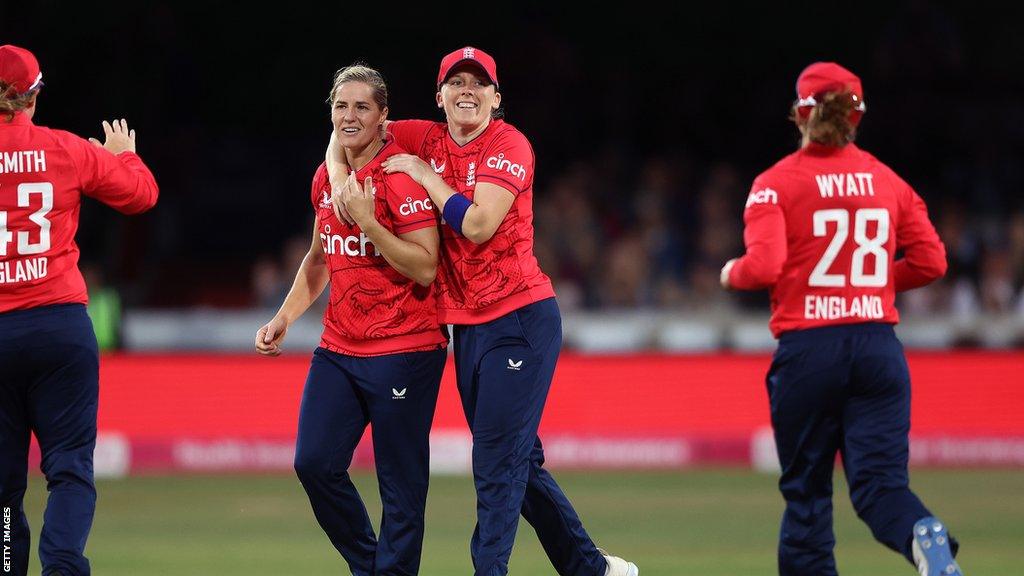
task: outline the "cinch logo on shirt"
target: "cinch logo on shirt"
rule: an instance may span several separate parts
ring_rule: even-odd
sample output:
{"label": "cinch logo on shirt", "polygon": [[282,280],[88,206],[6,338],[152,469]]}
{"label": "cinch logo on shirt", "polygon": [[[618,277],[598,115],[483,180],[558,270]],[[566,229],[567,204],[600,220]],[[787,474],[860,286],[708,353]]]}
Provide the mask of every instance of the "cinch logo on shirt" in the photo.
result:
{"label": "cinch logo on shirt", "polygon": [[400,214],[404,216],[409,216],[422,210],[433,210],[433,206],[429,198],[414,201],[411,197],[407,197],[406,202],[400,205],[399,210]]}
{"label": "cinch logo on shirt", "polygon": [[503,153],[499,153],[496,157],[492,156],[486,160],[486,165],[491,168],[505,171],[517,177],[521,180],[525,181],[526,173],[525,167],[520,164],[516,164],[505,158]]}
{"label": "cinch logo on shirt", "polygon": [[765,189],[752,192],[748,197],[746,204],[747,208],[755,204],[778,204],[778,199],[777,192],[770,188],[765,188]]}
{"label": "cinch logo on shirt", "polygon": [[330,224],[324,227],[324,233],[319,234],[325,254],[333,255],[360,256],[368,256],[367,245],[373,247],[373,256],[380,256],[380,253],[366,235],[361,232],[358,236],[353,235],[345,236],[334,234],[330,234],[331,230]]}

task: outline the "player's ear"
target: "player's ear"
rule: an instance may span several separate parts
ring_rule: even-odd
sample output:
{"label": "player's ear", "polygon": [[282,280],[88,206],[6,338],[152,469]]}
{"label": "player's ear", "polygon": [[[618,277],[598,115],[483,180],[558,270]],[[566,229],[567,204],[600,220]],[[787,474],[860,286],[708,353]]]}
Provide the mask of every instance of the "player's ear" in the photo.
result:
{"label": "player's ear", "polygon": [[386,106],[382,109],[378,124],[382,128],[387,119],[389,108]]}
{"label": "player's ear", "polygon": [[443,108],[443,101],[442,94],[440,90],[436,93],[436,99],[437,107],[439,108]]}
{"label": "player's ear", "polygon": [[492,104],[492,108],[493,110],[497,110],[500,106],[501,100],[501,93],[499,92],[495,92],[495,95],[494,100]]}

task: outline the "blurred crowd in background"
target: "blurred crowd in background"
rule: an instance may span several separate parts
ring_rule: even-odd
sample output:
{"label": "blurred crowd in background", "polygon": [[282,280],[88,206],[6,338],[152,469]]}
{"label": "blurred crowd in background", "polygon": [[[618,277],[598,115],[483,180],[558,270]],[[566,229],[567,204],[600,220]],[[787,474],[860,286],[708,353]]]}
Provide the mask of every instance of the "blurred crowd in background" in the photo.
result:
{"label": "blurred crowd in background", "polygon": [[[568,309],[604,309],[647,308],[704,311],[767,308],[767,295],[727,293],[719,288],[719,269],[726,260],[743,252],[742,211],[753,175],[724,160],[703,167],[682,152],[648,158],[628,167],[615,156],[579,160],[535,191],[536,254],[543,268],[553,278],[562,308]],[[902,295],[902,311],[921,315],[936,312],[967,316],[982,312],[1024,314],[1024,211],[1014,198],[985,197],[991,190],[1021,190],[1020,174],[1013,174],[1013,159],[1007,157],[990,164],[953,166],[939,179],[940,189],[918,189],[929,203],[932,220],[946,245],[950,267],[947,276],[937,284]],[[251,275],[252,306],[277,307],[281,302],[310,243],[306,237],[294,237],[278,253],[262,257],[254,263]],[[994,200],[989,210],[977,204]],[[634,183],[628,180],[638,166]]]}
{"label": "blurred crowd in background", "polygon": [[[741,214],[754,174],[725,159],[704,166],[682,152],[642,159],[633,168],[614,161],[614,157],[583,159],[552,180],[536,199],[537,255],[544,269],[555,279],[562,306],[586,308],[647,308],[707,310],[719,307],[765,307],[768,299],[723,292],[717,284],[722,263],[743,251]],[[979,312],[1024,314],[1024,182],[1017,150],[987,150],[974,157],[965,157],[915,186],[929,204],[931,217],[948,250],[949,272],[940,283],[904,295],[901,309],[908,314],[945,313],[968,316]],[[984,140],[984,128],[979,126],[978,140]],[[1024,120],[1024,106],[1015,113]]]}

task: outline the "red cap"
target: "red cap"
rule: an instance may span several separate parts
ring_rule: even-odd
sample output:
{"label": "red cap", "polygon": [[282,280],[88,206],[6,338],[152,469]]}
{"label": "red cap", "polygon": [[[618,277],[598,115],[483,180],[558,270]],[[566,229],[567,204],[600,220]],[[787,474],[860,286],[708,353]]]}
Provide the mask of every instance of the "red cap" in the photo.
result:
{"label": "red cap", "polygon": [[816,62],[805,68],[799,76],[796,84],[797,98],[797,104],[800,114],[806,116],[822,94],[832,92],[850,92],[857,104],[852,115],[851,120],[856,124],[866,109],[861,81],[859,77],[835,62]]}
{"label": "red cap", "polygon": [[26,49],[7,44],[0,47],[0,80],[6,83],[11,84],[19,95],[27,93],[38,88],[42,85],[42,74],[37,60],[31,52]]}
{"label": "red cap", "polygon": [[487,76],[497,88],[498,82],[495,60],[490,55],[479,49],[467,46],[452,52],[445,56],[441,62],[437,82],[439,88],[448,77],[455,67],[465,62],[471,62],[478,66]]}

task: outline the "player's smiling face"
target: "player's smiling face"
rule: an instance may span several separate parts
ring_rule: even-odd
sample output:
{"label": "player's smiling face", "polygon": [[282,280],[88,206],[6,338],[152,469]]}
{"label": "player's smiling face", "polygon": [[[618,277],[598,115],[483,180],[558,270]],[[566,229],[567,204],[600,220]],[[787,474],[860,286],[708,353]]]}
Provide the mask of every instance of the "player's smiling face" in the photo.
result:
{"label": "player's smiling face", "polygon": [[364,148],[380,135],[380,126],[386,120],[387,108],[381,108],[375,101],[372,87],[364,82],[350,81],[339,86],[334,95],[332,111],[332,123],[339,142],[346,148],[360,149]]}
{"label": "player's smiling face", "polygon": [[483,71],[471,64],[465,64],[456,68],[443,84],[437,95],[437,105],[443,108],[449,122],[471,130],[485,123],[490,119],[492,111],[500,106],[501,95]]}

